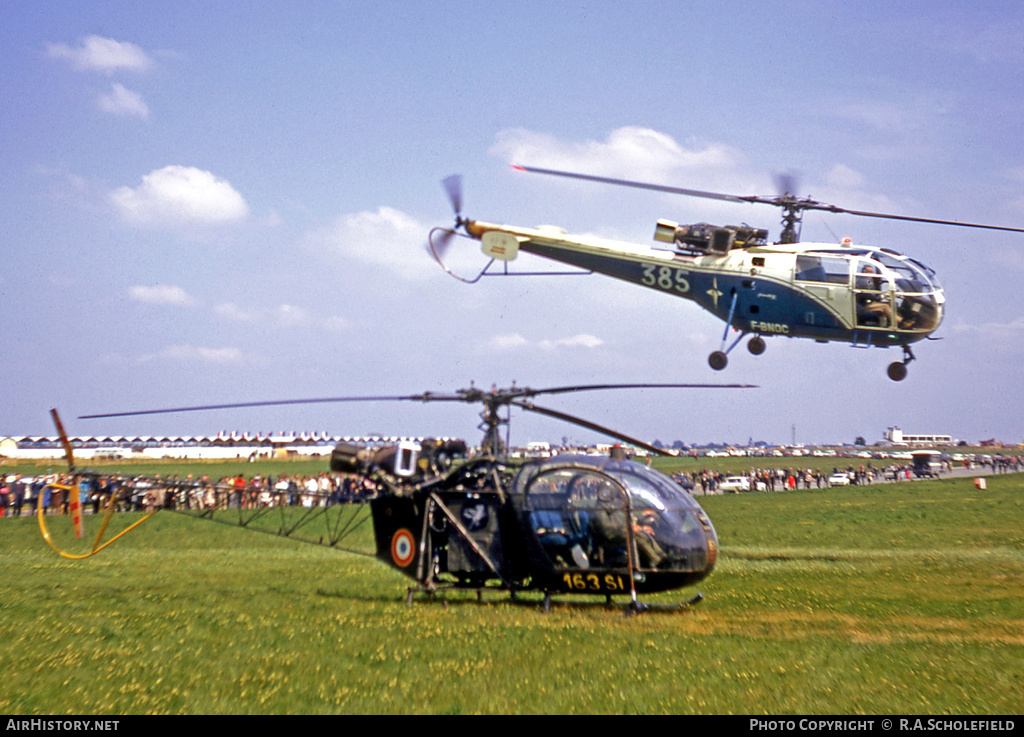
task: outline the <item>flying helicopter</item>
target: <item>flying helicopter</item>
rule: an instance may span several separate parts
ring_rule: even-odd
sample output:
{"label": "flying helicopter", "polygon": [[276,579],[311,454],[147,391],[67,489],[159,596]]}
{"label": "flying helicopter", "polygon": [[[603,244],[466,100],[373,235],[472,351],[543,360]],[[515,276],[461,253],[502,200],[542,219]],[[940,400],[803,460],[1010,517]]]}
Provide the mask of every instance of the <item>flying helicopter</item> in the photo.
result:
{"label": "flying helicopter", "polygon": [[[740,384],[596,384],[545,388],[465,389],[456,392],[374,397],[341,397],[240,403],[87,415],[80,419],[297,404],[361,402],[456,402],[482,405],[480,428],[484,433],[478,454],[470,454],[465,442],[451,439],[405,440],[375,448],[340,442],[331,453],[330,470],[358,478],[362,493],[346,498],[265,489],[246,484],[114,477],[76,468],[72,448],[54,409],[53,416],[70,465],[68,480],[50,485],[78,500],[82,484],[107,489],[102,527],[90,552],[70,554],[55,542],[40,504],[38,519],[44,538],[60,554],[69,558],[89,557],[114,542],[101,540],[117,504],[136,488],[159,489],[160,508],[355,552],[344,543],[367,519],[372,519],[376,557],[415,581],[406,591],[409,604],[417,592],[437,596],[446,589],[507,592],[540,591],[547,610],[555,594],[603,595],[609,605],[617,597],[628,596],[627,611],[633,613],[649,608],[637,595],[671,590],[695,584],[711,573],[718,555],[718,539],[710,519],[693,497],[669,477],[627,457],[619,446],[606,457],[563,455],[529,461],[516,468],[507,455],[507,432],[512,407],[574,424],[657,454],[669,453],[618,431],[534,402],[536,396],[607,390],[754,388]],[[699,593],[676,607],[695,603],[704,597]]]}
{"label": "flying helicopter", "polygon": [[[845,342],[857,347],[902,348],[903,358],[888,365],[888,378],[899,382],[907,376],[907,364],[916,359],[910,345],[931,337],[941,324],[946,299],[934,271],[923,263],[888,248],[858,245],[845,238],[839,244],[800,242],[802,212],[809,210],[885,219],[1024,233],[1024,229],[847,209],[795,195],[792,177],[781,177],[779,196],[741,196],[513,164],[520,171],[735,203],[764,204],[782,208],[782,232],[776,243],[768,242],[768,230],[742,225],[681,224],[663,219],[656,223],[654,240],[668,246],[655,247],[569,234],[554,225],[530,228],[479,221],[462,216],[461,176],[454,174],[443,181],[456,216],[454,227],[431,230],[428,250],[447,273],[465,282],[474,283],[483,276],[548,275],[555,273],[599,273],[692,301],[726,323],[720,346],[707,357],[710,367],[718,372],[727,366],[729,353],[749,334],[748,351],[755,356],[764,353],[767,337],[807,338],[820,342]],[[475,278],[456,275],[444,262],[445,253],[456,235],[478,240],[489,261]],[[510,272],[507,266],[522,250],[584,270],[573,272]],[[490,270],[497,260],[505,264],[502,270]],[[729,343],[730,329],[739,334]]]}

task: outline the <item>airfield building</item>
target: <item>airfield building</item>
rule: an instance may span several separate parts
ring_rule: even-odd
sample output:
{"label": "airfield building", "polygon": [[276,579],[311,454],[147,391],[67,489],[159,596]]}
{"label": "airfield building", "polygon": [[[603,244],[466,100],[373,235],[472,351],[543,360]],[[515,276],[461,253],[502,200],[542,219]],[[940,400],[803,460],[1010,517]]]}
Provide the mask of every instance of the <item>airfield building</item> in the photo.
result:
{"label": "airfield building", "polygon": [[887,429],[884,435],[885,439],[895,445],[914,446],[930,446],[934,445],[943,446],[953,445],[954,441],[950,435],[938,434],[911,434],[905,433],[898,427],[893,426]]}

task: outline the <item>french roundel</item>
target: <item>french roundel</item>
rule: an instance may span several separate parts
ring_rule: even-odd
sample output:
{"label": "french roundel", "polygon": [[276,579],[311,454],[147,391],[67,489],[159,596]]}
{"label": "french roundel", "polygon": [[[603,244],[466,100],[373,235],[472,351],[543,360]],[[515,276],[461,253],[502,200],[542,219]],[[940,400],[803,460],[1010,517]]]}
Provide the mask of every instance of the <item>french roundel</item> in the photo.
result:
{"label": "french roundel", "polygon": [[403,528],[396,531],[392,537],[391,546],[391,553],[393,561],[400,567],[407,567],[413,560],[415,556],[415,542],[413,536],[409,530]]}

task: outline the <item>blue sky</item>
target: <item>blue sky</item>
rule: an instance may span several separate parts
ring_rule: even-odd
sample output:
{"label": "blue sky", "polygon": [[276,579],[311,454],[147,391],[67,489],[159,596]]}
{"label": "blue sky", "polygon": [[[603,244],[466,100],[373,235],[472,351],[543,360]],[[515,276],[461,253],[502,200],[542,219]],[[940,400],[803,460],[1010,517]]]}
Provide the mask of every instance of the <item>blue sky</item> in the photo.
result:
{"label": "blue sky", "polygon": [[[414,393],[496,383],[541,386],[599,382],[747,382],[763,388],[739,392],[641,392],[552,399],[546,404],[651,440],[809,442],[877,441],[886,427],[1024,442],[1024,401],[1019,386],[1024,353],[1024,236],[808,213],[803,237],[831,242],[843,236],[913,255],[936,269],[949,299],[940,341],[921,344],[907,380],[894,385],[884,372],[900,353],[775,338],[760,358],[738,349],[725,373],[711,372],[705,357],[720,341],[722,325],[692,304],[600,277],[487,280],[470,287],[446,276],[423,250],[429,228],[452,222],[440,179],[462,172],[466,215],[529,227],[544,224],[649,244],[655,220],[749,222],[779,232],[774,210],[565,182],[514,172],[509,161],[741,194],[773,194],[773,173],[796,171],[802,193],[839,206],[968,221],[1024,226],[1024,11],[1014,2],[718,3],[474,3],[57,3],[13,1],[0,8],[0,233],[1,238],[0,435],[51,434],[47,409],[56,405],[67,418],[91,412],[294,397]],[[474,408],[401,405],[313,407],[68,423],[75,434],[204,433],[228,429],[477,436]],[[514,440],[594,439],[587,432],[534,416],[514,421]],[[460,268],[482,264],[472,245],[452,254]]]}

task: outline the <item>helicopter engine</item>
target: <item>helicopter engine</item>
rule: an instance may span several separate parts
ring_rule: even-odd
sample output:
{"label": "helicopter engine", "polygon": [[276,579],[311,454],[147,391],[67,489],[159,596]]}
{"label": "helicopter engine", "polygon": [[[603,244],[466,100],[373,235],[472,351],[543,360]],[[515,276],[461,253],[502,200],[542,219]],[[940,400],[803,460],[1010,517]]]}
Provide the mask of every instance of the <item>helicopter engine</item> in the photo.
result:
{"label": "helicopter engine", "polygon": [[366,474],[379,470],[405,481],[410,481],[443,474],[449,469],[453,460],[467,454],[467,444],[461,440],[426,439],[422,441],[403,440],[395,444],[377,448],[367,448],[350,443],[339,443],[332,452],[330,466],[332,472]]}
{"label": "helicopter engine", "polygon": [[661,218],[657,223],[654,237],[655,241],[679,244],[680,250],[714,254],[724,254],[735,249],[766,245],[768,234],[767,229],[758,229],[747,226],[728,226],[720,227],[704,223],[682,225]]}

